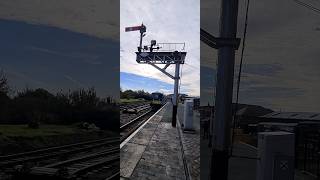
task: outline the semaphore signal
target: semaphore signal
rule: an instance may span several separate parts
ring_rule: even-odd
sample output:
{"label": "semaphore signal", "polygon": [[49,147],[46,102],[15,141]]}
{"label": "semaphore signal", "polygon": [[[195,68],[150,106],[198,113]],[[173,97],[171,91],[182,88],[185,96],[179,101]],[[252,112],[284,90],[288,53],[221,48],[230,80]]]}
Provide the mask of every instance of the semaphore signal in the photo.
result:
{"label": "semaphore signal", "polygon": [[[174,95],[172,101],[173,106],[172,121],[172,126],[176,128],[176,121],[178,101],[179,93],[178,95],[178,90],[180,75],[180,64],[184,64],[184,61],[186,56],[186,52],[184,51],[185,47],[185,43],[159,43],[155,40],[151,40],[150,45],[142,46],[142,41],[146,31],[146,26],[142,24],[140,26],[126,27],[124,32],[136,31],[140,31],[140,42],[138,48],[137,46],[138,51],[136,53],[136,61],[141,64],[149,64],[151,65],[169,77],[174,80]],[[175,64],[175,73],[176,74],[172,75],[165,70],[172,64]],[[162,64],[166,66],[162,67],[159,67],[158,64]]]}

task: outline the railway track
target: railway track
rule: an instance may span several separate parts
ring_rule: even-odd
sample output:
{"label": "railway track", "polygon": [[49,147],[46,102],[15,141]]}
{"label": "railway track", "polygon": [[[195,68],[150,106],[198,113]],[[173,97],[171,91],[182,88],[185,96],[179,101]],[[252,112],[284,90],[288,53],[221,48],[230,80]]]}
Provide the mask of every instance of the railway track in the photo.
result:
{"label": "railway track", "polygon": [[27,163],[31,162],[35,162],[43,160],[47,160],[51,158],[56,158],[60,156],[65,156],[74,154],[91,150],[97,148],[104,147],[108,147],[114,145],[115,145],[119,142],[118,138],[104,138],[102,139],[72,144],[67,145],[59,146],[32,151],[10,155],[0,156],[0,167],[1,169],[11,167],[15,165]]}
{"label": "railway track", "polygon": [[[147,120],[155,113],[153,108],[148,104],[142,104],[133,106],[129,107],[132,109],[137,109],[136,112],[139,112],[134,115],[128,116],[126,116],[127,111],[122,111],[121,114],[120,134],[120,142],[122,142],[126,139],[137,129]],[[123,110],[125,109],[124,107]]]}
{"label": "railway track", "polygon": [[[38,177],[36,178],[46,177],[58,179],[98,179],[96,180],[103,179],[117,178],[116,177],[119,171],[119,147],[113,147],[113,148],[79,157],[74,158],[50,164],[40,167],[33,167],[30,171],[27,176],[31,178]],[[22,175],[25,177],[27,175]]]}
{"label": "railway track", "polygon": [[[105,155],[106,157],[103,159],[115,156],[117,153],[119,158],[119,150],[116,154],[116,152],[119,148],[119,138],[105,138],[96,140],[83,142],[60,146],[42,149],[28,152],[9,155],[4,156],[0,156],[0,179],[11,179],[12,177],[19,177],[21,174],[26,175],[35,175],[33,172],[33,168],[43,168],[55,164],[70,162],[73,160],[79,162],[81,161],[83,157],[95,157],[99,154],[101,156]],[[77,173],[73,174],[73,176],[80,173],[90,169],[86,168]],[[61,173],[61,168],[58,168],[57,174]],[[113,161],[110,160],[105,162],[106,165],[109,161],[112,165]],[[50,173],[46,175],[50,176]],[[11,177],[9,178],[3,178],[5,177]],[[18,179],[20,178],[13,178]]]}
{"label": "railway track", "polygon": [[137,104],[132,103],[131,104],[121,105],[120,108],[120,127],[126,124],[132,120],[145,113],[151,109],[151,107],[149,103],[135,103]]}
{"label": "railway track", "polygon": [[[53,179],[86,179],[104,180],[119,179],[120,176],[119,171],[120,159],[119,144],[128,137],[148,119],[155,113],[149,104],[143,103],[132,104],[121,107],[120,140],[120,143],[118,138],[106,138],[97,140],[78,143],[61,146],[47,148],[28,152],[9,155],[4,156],[0,156],[0,179],[4,179],[6,180],[13,179],[17,180],[29,178],[34,179],[44,179],[48,180]],[[2,176],[4,175],[11,175],[9,176]]]}
{"label": "railway track", "polygon": [[136,117],[125,124],[124,123],[121,127],[120,125],[120,142],[122,142],[128,137],[138,128],[150,117],[155,113],[151,110],[150,110],[146,112],[137,117]]}

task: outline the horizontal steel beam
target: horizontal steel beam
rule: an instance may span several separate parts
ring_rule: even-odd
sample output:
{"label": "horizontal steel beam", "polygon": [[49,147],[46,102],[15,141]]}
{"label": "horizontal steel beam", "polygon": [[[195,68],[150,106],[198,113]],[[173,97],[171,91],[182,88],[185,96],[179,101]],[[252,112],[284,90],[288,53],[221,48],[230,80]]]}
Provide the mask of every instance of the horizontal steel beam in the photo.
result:
{"label": "horizontal steel beam", "polygon": [[186,52],[136,52],[136,60],[138,63],[145,64],[150,64],[148,63],[157,64],[175,64],[179,63],[180,64],[184,64],[185,56],[186,56]]}

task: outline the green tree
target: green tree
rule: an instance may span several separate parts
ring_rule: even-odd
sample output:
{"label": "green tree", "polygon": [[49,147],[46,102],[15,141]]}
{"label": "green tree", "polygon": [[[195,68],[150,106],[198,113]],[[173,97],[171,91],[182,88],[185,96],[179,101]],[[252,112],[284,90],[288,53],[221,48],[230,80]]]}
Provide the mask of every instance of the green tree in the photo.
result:
{"label": "green tree", "polygon": [[4,72],[2,71],[4,70],[0,70],[0,94],[2,94],[7,95],[10,89],[8,84],[8,80]]}

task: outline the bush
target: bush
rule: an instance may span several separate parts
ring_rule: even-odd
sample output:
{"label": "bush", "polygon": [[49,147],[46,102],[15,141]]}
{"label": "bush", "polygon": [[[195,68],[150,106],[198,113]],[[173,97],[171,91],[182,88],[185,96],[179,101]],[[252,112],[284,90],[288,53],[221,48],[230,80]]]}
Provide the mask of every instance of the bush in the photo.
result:
{"label": "bush", "polygon": [[153,99],[151,94],[142,90],[135,91],[131,90],[127,90],[123,92],[121,90],[120,93],[120,98],[123,99],[139,99],[139,98],[147,100],[151,100]]}
{"label": "bush", "polygon": [[119,124],[117,127],[113,125],[119,122],[119,113],[118,111],[119,107],[111,97],[101,98],[96,95],[94,88],[76,90],[65,93],[60,92],[54,95],[46,90],[41,88],[37,89],[25,89],[12,98],[5,96],[1,99],[7,99],[7,103],[1,103],[0,116],[0,123],[13,124],[27,124],[31,128],[38,128],[40,123],[53,124],[73,124],[79,122],[86,122],[94,123],[101,128],[99,125],[106,129],[110,129],[115,128],[119,129]]}
{"label": "bush", "polygon": [[28,127],[34,129],[38,129],[40,125],[40,123],[38,121],[34,120],[33,120],[28,123]]}

